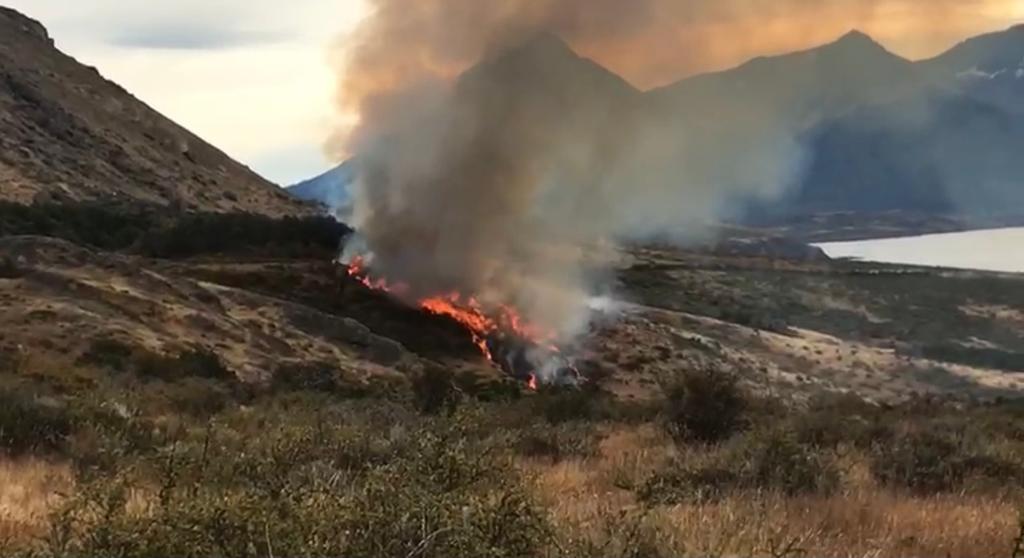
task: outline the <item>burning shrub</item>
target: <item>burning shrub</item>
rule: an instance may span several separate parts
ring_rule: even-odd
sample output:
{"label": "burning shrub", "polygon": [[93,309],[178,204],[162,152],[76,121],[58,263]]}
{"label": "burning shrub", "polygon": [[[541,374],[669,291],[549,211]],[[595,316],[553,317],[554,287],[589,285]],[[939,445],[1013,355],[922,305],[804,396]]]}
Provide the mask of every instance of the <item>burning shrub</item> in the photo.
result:
{"label": "burning shrub", "polygon": [[668,428],[673,436],[682,441],[695,441],[703,443],[716,443],[728,439],[745,426],[744,416],[749,403],[739,386],[737,378],[731,374],[706,367],[696,370],[685,372],[666,387]]}

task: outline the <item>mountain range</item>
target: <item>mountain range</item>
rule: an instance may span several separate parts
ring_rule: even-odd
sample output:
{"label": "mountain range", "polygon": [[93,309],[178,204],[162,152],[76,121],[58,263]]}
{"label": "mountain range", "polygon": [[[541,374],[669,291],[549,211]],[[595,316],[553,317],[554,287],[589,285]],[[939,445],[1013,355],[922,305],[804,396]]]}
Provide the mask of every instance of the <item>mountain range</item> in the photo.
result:
{"label": "mountain range", "polygon": [[[731,70],[694,76],[650,91],[638,91],[617,75],[576,53],[558,37],[543,35],[486,60],[466,72],[461,80],[499,68],[513,68],[505,84],[542,83],[545,94],[558,94],[601,106],[638,107],[683,126],[710,131],[747,126],[742,114],[770,114],[799,138],[806,155],[800,180],[779,199],[751,204],[745,209],[748,221],[769,221],[798,214],[838,212],[873,213],[899,211],[951,214],[980,219],[1024,213],[1024,160],[1017,155],[1024,147],[1024,25],[966,40],[935,58],[914,62],[894,54],[864,33],[853,31],[831,43],[805,51],[754,59]],[[318,195],[307,181],[291,190],[333,206],[347,198],[347,186],[354,173],[350,162],[343,173],[330,173],[314,181]],[[587,83],[586,92],[572,90],[578,83]]]}

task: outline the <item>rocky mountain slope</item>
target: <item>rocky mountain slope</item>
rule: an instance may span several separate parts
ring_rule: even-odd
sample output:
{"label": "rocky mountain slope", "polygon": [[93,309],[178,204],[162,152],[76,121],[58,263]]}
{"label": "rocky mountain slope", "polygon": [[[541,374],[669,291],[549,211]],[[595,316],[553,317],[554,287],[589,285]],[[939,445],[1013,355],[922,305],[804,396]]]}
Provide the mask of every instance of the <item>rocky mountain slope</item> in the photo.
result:
{"label": "rocky mountain slope", "polygon": [[12,10],[0,7],[0,199],[28,203],[34,200],[82,200],[111,199],[174,206],[186,210],[257,212],[270,215],[311,214],[312,208],[292,198],[263,178],[144,104],[121,87],[103,78],[96,69],[83,65],[58,50],[41,24]]}

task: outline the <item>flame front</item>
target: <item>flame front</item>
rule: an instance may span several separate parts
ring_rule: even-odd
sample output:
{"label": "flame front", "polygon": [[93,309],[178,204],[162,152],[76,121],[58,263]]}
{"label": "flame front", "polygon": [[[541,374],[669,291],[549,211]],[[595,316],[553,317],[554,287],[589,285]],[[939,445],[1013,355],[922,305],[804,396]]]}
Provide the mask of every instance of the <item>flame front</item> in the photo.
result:
{"label": "flame front", "polygon": [[[477,298],[454,292],[444,295],[418,299],[415,303],[423,310],[435,315],[448,317],[463,325],[471,334],[474,343],[485,357],[493,363],[497,363],[488,345],[488,338],[505,334],[511,334],[545,348],[553,353],[560,352],[555,343],[557,335],[525,321],[514,307],[499,304],[492,312],[488,312]],[[384,279],[371,279],[364,259],[357,256],[352,259],[347,269],[348,275],[370,289],[405,296],[409,291],[408,286],[400,283],[391,283]],[[537,390],[537,375],[530,373],[528,387],[532,390]]]}

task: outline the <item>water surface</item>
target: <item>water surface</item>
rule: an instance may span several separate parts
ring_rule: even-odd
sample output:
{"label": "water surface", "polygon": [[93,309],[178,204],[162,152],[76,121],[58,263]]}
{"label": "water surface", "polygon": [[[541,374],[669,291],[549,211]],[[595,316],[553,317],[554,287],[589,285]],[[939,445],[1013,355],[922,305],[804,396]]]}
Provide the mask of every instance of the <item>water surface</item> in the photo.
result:
{"label": "water surface", "polygon": [[923,235],[910,237],[816,244],[832,258],[852,258],[876,262],[1024,273],[1024,227]]}

